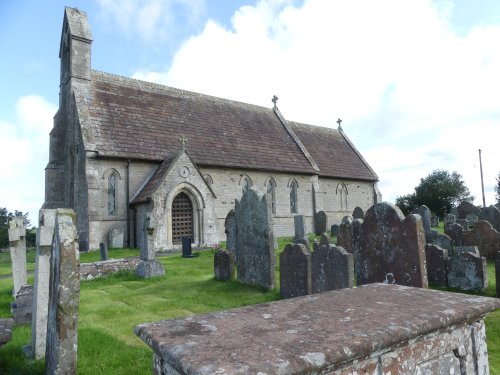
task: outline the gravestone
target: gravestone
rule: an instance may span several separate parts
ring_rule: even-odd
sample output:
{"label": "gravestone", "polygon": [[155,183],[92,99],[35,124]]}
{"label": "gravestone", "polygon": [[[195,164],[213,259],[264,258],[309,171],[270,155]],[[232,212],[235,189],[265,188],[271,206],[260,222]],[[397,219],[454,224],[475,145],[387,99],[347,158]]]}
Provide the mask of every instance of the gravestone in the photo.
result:
{"label": "gravestone", "polygon": [[456,223],[453,223],[449,225],[447,229],[445,227],[445,234],[449,236],[452,240],[452,244],[454,247],[458,246],[462,246],[463,242],[463,228],[460,224]]}
{"label": "gravestone", "polygon": [[232,208],[228,213],[225,220],[226,245],[226,249],[234,253],[235,252],[236,238],[236,229],[234,215],[234,211]]}
{"label": "gravestone", "polygon": [[488,221],[480,220],[475,225],[470,234],[471,235],[464,236],[463,240],[465,245],[475,245],[478,247],[480,254],[488,259],[494,260],[495,258],[496,252],[500,250],[500,233],[494,229],[492,225]]}
{"label": "gravestone", "polygon": [[364,219],[364,215],[365,215],[363,210],[358,206],[353,210],[353,211],[352,215],[353,219]]}
{"label": "gravestone", "polygon": [[291,298],[311,294],[312,290],[311,265],[311,255],[304,245],[300,244],[288,244],[280,255],[280,293],[282,298]]}
{"label": "gravestone", "polygon": [[50,277],[46,348],[45,365],[47,374],[77,374],[77,334],[80,285],[79,258],[79,252],[75,219],[76,215],[72,209],[57,209],[54,232],[54,236],[50,266]]}
{"label": "gravestone", "polygon": [[455,288],[465,291],[483,291],[487,286],[487,265],[486,258],[467,252],[460,253],[450,256],[448,264],[448,287]]}
{"label": "gravestone", "polygon": [[294,215],[294,241],[299,239],[306,238],[306,232],[305,219],[304,215]]}
{"label": "gravestone", "polygon": [[439,217],[436,215],[431,215],[431,227],[438,227],[439,225]]}
{"label": "gravestone", "polygon": [[469,214],[473,214],[477,216],[479,218],[483,218],[484,214],[481,208],[473,205],[474,204],[464,201],[459,204],[459,205],[456,209],[456,215],[457,219],[465,219]]}
{"label": "gravestone", "polygon": [[337,237],[337,246],[339,246],[346,250],[349,253],[353,253],[352,245],[353,237],[353,230],[352,225],[353,221],[350,216],[345,216],[342,220]]}
{"label": "gravestone", "polygon": [[454,214],[448,213],[450,214],[445,215],[444,220],[444,232],[446,233],[449,228],[452,224],[456,223],[456,217]]}
{"label": "gravestone", "polygon": [[461,228],[465,231],[466,231],[470,229],[469,226],[469,222],[468,224],[467,220],[463,219],[457,219],[456,222],[456,224],[458,224],[463,227]]}
{"label": "gravestone", "polygon": [[432,243],[433,238],[433,234],[431,231],[431,213],[430,209],[426,206],[425,205],[421,205],[418,209],[418,213],[421,217],[422,221],[422,225],[425,233],[426,241],[428,243]]}
{"label": "gravestone", "polygon": [[26,255],[26,230],[24,225],[22,216],[18,216],[11,219],[9,223],[8,235],[9,239],[11,262],[12,266],[13,284],[13,295],[15,297],[23,285],[27,285]]}
{"label": "gravestone", "polygon": [[325,212],[324,211],[320,211],[314,214],[314,226],[315,234],[319,236],[320,235],[325,232],[326,232],[327,226],[327,216]]}
{"label": "gravestone", "polygon": [[100,257],[101,261],[104,261],[109,259],[108,252],[108,248],[106,244],[101,242],[99,245],[100,249]]}
{"label": "gravestone", "polygon": [[12,337],[12,331],[14,324],[14,320],[11,318],[0,318],[0,348],[7,343],[11,341]]}
{"label": "gravestone", "polygon": [[140,277],[147,278],[165,275],[165,269],[162,263],[159,262],[156,258],[154,240],[153,236],[156,228],[156,223],[151,214],[147,214],[143,230],[146,238],[140,250],[140,260],[135,273]]}
{"label": "gravestone", "polygon": [[33,298],[32,325],[31,338],[31,348],[28,353],[30,357],[37,359],[45,358],[46,348],[48,307],[50,278],[50,266],[55,224],[57,209],[40,209],[36,241],[36,255]]}
{"label": "gravestone", "polygon": [[496,287],[496,294],[497,298],[500,298],[500,252],[499,250],[496,254],[495,263],[495,269]]}
{"label": "gravestone", "polygon": [[453,255],[467,252],[473,254],[477,256],[480,256],[480,253],[477,246],[456,246],[458,247],[454,247],[452,254]]}
{"label": "gravestone", "polygon": [[500,209],[496,206],[490,205],[490,206],[484,209],[485,215],[484,219],[488,220],[491,224],[494,229],[500,232]]}
{"label": "gravestone", "polygon": [[268,289],[274,288],[275,284],[275,263],[273,226],[270,202],[268,202],[267,194],[265,195],[252,188],[248,188],[243,194],[241,200],[235,200],[234,214],[236,231],[235,257],[237,269],[237,277],[239,281],[245,284],[258,285]]}
{"label": "gravestone", "polygon": [[353,255],[348,253],[345,249],[339,246],[332,246],[327,239],[322,237],[319,246],[312,254],[312,293],[319,293],[332,290],[354,287],[354,272]]}
{"label": "gravestone", "polygon": [[477,215],[473,214],[468,214],[465,219],[468,222],[469,226],[473,226],[477,223],[479,219]]}
{"label": "gravestone", "polygon": [[108,236],[108,244],[110,248],[123,248],[124,246],[124,229],[122,228],[112,228],[109,233]]}
{"label": "gravestone", "polygon": [[182,257],[185,258],[191,258],[193,257],[192,250],[192,241],[191,237],[185,236],[183,236],[182,239]]}
{"label": "gravestone", "polygon": [[234,255],[233,253],[227,250],[220,250],[215,253],[214,258],[214,277],[216,280],[229,281],[233,280],[235,276]]}
{"label": "gravestone", "polygon": [[434,236],[433,240],[433,244],[434,244],[442,248],[447,250],[449,254],[452,252],[452,238],[445,234],[438,234]]}
{"label": "gravestone", "polygon": [[428,284],[425,262],[425,237],[420,216],[411,214],[405,218],[399,208],[389,203],[381,203],[372,206],[366,213],[358,236],[353,236],[353,244],[356,249],[354,256],[360,257],[355,263],[355,270],[357,286],[377,282],[395,283],[401,285],[427,288]]}
{"label": "gravestone", "polygon": [[300,244],[304,245],[307,249],[309,251],[311,250],[309,242],[307,238],[299,238],[301,239],[294,240],[293,243],[296,244]]}
{"label": "gravestone", "polygon": [[447,271],[448,251],[434,244],[428,244],[425,246],[426,256],[426,266],[427,270],[428,282],[433,285],[447,287]]}
{"label": "gravestone", "polygon": [[33,298],[33,286],[29,285],[23,285],[18,292],[16,296],[15,302],[11,302],[11,313],[16,325],[25,324],[32,324]]}
{"label": "gravestone", "polygon": [[331,230],[330,232],[332,237],[335,236],[335,237],[338,236],[340,228],[340,225],[336,224],[332,224],[334,225],[331,225]]}

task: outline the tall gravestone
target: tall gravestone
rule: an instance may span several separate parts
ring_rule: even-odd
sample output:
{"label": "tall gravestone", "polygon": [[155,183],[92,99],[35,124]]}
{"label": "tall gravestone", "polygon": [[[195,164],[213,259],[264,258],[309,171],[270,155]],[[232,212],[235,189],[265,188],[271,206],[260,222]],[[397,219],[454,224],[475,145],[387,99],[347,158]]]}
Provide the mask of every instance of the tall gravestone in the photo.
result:
{"label": "tall gravestone", "polygon": [[437,245],[431,244],[426,244],[425,248],[426,256],[426,263],[428,279],[428,283],[438,286],[447,286],[447,273],[448,251],[442,248]]}
{"label": "tall gravestone", "polygon": [[165,269],[162,263],[161,263],[156,259],[156,255],[153,235],[156,228],[156,223],[149,213],[147,214],[143,229],[145,233],[146,240],[140,250],[140,261],[137,267],[136,272],[137,275],[143,278],[147,278],[165,275]]}
{"label": "tall gravestone", "polygon": [[314,226],[315,234],[319,236],[320,235],[325,232],[326,232],[327,226],[327,216],[325,212],[324,211],[320,211],[314,214]]}
{"label": "tall gravestone", "polygon": [[295,215],[294,218],[294,233],[293,243],[299,243],[304,245],[307,249],[308,250],[310,250],[310,246],[306,234],[305,218],[304,215]]}
{"label": "tall gravestone", "polygon": [[283,298],[291,298],[311,294],[312,289],[311,268],[311,254],[303,244],[288,244],[280,255],[280,293]]}
{"label": "tall gravestone", "polygon": [[48,303],[49,299],[50,269],[50,265],[56,215],[57,209],[41,209],[39,212],[39,224],[37,229],[36,246],[36,257],[34,283],[34,290],[32,320],[32,330],[30,356],[36,359],[40,359],[45,357],[47,330]]}
{"label": "tall gravestone", "polygon": [[339,246],[346,250],[349,253],[353,253],[352,245],[353,237],[353,230],[352,225],[353,221],[350,216],[345,216],[342,220],[337,237],[337,246]]}
{"label": "tall gravestone", "polygon": [[9,239],[11,261],[12,265],[13,285],[13,295],[16,296],[22,286],[27,284],[26,255],[26,230],[24,225],[22,216],[18,216],[11,219],[9,223],[8,235]]}
{"label": "tall gravestone", "polygon": [[363,210],[358,206],[353,210],[353,211],[352,215],[353,219],[364,219],[364,215],[365,215]]}
{"label": "tall gravestone", "polygon": [[433,233],[431,227],[431,213],[430,209],[426,206],[425,205],[421,205],[418,209],[418,213],[420,216],[422,220],[422,224],[425,234],[427,244],[428,243],[432,243],[433,237]]}
{"label": "tall gravestone", "polygon": [[238,281],[247,284],[258,285],[268,289],[275,288],[275,270],[274,237],[272,227],[272,220],[271,207],[267,197],[254,189],[250,188],[244,192],[240,201],[236,200],[235,204],[234,213],[236,232],[235,254],[237,269],[237,275]]}
{"label": "tall gravestone", "polygon": [[234,253],[235,249],[236,241],[236,230],[234,214],[234,210],[232,208],[228,213],[225,220],[226,245],[226,249]]}
{"label": "tall gravestone", "polygon": [[355,270],[357,285],[361,285],[379,282],[393,283],[401,285],[420,287],[428,287],[427,272],[425,264],[425,237],[420,216],[411,214],[405,218],[399,208],[389,203],[381,203],[373,206],[367,211],[358,235],[353,237],[353,242],[355,249],[355,254],[358,258],[355,263]]}
{"label": "tall gravestone", "polygon": [[72,209],[57,209],[54,232],[54,238],[50,263],[50,276],[47,333],[45,364],[47,374],[76,374],[77,368],[77,335],[80,281],[80,273],[79,252],[75,219],[76,215]]}
{"label": "tall gravestone", "polygon": [[320,293],[326,291],[353,287],[354,283],[354,274],[353,255],[346,252],[346,250],[339,246],[334,246],[330,244],[327,237],[323,235],[317,249],[312,254],[312,293]]}

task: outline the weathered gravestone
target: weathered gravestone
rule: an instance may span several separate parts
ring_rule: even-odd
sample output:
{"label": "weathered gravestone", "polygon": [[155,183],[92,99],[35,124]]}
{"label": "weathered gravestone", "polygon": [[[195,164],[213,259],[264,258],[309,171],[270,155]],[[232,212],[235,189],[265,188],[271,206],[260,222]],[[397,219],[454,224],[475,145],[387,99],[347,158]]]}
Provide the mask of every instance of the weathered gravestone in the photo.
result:
{"label": "weathered gravestone", "polygon": [[331,230],[330,232],[332,237],[335,236],[335,237],[338,236],[340,228],[340,225],[338,224],[334,224],[332,225],[331,226]]}
{"label": "weathered gravestone", "polygon": [[330,244],[327,237],[323,235],[318,247],[312,254],[312,293],[320,293],[326,291],[353,287],[354,283],[354,274],[353,255],[346,252],[346,250],[339,246],[334,246]]}
{"label": "weathered gravestone", "polygon": [[288,244],[280,255],[280,293],[283,298],[291,298],[311,294],[312,290],[311,265],[311,254],[303,244]]}
{"label": "weathered gravestone", "polygon": [[480,256],[480,253],[477,246],[456,246],[458,247],[454,247],[452,254],[452,255],[456,254],[465,253],[465,252],[473,254],[477,256]]}
{"label": "weathered gravestone", "polygon": [[14,320],[11,318],[0,318],[0,348],[7,343],[11,341],[12,337],[12,331],[14,324]]}
{"label": "weathered gravestone", "polygon": [[325,232],[326,232],[327,224],[327,216],[325,212],[324,211],[320,211],[314,214],[314,226],[315,234],[319,236],[320,235]]}
{"label": "weathered gravestone", "polygon": [[79,252],[74,210],[69,209],[57,209],[51,260],[50,261],[50,277],[46,348],[45,365],[47,374],[77,374],[77,335],[80,283],[79,260]]}
{"label": "weathered gravestone", "polygon": [[500,232],[500,210],[497,206],[490,205],[490,206],[484,209],[486,217],[484,219],[488,220],[491,224],[494,229]]}
{"label": "weathered gravestone", "polygon": [[469,214],[473,214],[477,216],[479,218],[483,218],[484,214],[481,208],[475,206],[471,203],[464,201],[459,204],[459,205],[456,209],[457,215],[457,219],[465,219]]}
{"label": "weathered gravestone", "polygon": [[293,239],[293,243],[299,243],[304,245],[310,251],[309,242],[306,236],[305,218],[304,215],[295,215],[294,218],[294,228],[295,234]]}
{"label": "weathered gravestone", "polygon": [[162,263],[161,263],[156,259],[154,242],[153,235],[156,228],[156,223],[149,213],[147,214],[143,229],[145,233],[146,240],[140,250],[140,258],[141,260],[137,267],[136,272],[137,275],[143,278],[147,278],[165,275],[165,269]]}
{"label": "weathered gravestone", "polygon": [[354,258],[358,258],[355,262],[355,270],[357,285],[362,285],[377,282],[395,283],[403,285],[428,288],[427,272],[425,262],[425,237],[420,216],[411,214],[405,218],[399,208],[389,203],[382,203],[372,206],[366,213],[365,218],[360,227],[359,235],[353,237]]}
{"label": "weathered gravestone", "polygon": [[99,245],[100,249],[100,257],[101,261],[105,261],[108,260],[109,256],[108,255],[108,246],[104,243],[101,242]]}
{"label": "weathered gravestone", "polygon": [[122,228],[112,228],[109,233],[108,236],[108,243],[110,248],[123,248],[124,246],[124,229]]}
{"label": "weathered gravestone", "polygon": [[364,219],[365,212],[364,214],[364,212],[358,205],[353,211],[352,215],[353,219]]}
{"label": "weathered gravestone", "polygon": [[456,224],[459,224],[462,228],[463,230],[467,231],[471,228],[469,228],[469,223],[464,219],[457,219],[456,222]]}
{"label": "weathered gravestone", "polygon": [[448,251],[434,244],[426,244],[425,248],[426,254],[426,264],[428,280],[429,283],[438,286],[447,286],[447,273]]}
{"label": "weathered gravestone", "polygon": [[234,253],[236,242],[236,230],[234,214],[234,210],[232,209],[231,209],[226,216],[224,226],[225,224],[226,242],[226,247],[229,251]]}
{"label": "weathered gravestone", "polygon": [[29,285],[23,285],[18,292],[16,296],[15,302],[11,303],[11,313],[16,325],[23,324],[31,324],[32,320],[33,300],[33,286]]}
{"label": "weathered gravestone", "polygon": [[431,213],[430,209],[426,206],[425,205],[421,205],[418,209],[418,213],[421,217],[422,221],[422,225],[425,233],[426,241],[428,243],[432,243],[433,237],[433,233],[431,230]]}
{"label": "weathered gravestone", "polygon": [[439,225],[439,217],[436,215],[431,215],[431,227],[438,227]]}
{"label": "weathered gravestone", "polygon": [[24,225],[22,216],[18,216],[11,219],[9,223],[8,235],[9,239],[11,262],[12,266],[13,284],[13,295],[16,296],[22,286],[27,284],[26,255],[26,230]]}
{"label": "weathered gravestone", "polygon": [[497,298],[500,298],[500,252],[499,250],[496,254],[495,263],[495,269],[496,287],[496,294]]}
{"label": "weathered gravestone", "polygon": [[451,253],[453,248],[452,245],[452,238],[445,234],[438,234],[434,236],[433,241],[432,243],[442,248],[447,250],[449,254]]}
{"label": "weathered gravestone", "polygon": [[55,224],[57,209],[41,209],[39,212],[39,218],[36,241],[36,257],[34,283],[34,289],[32,318],[31,347],[28,354],[36,359],[40,359],[45,357],[47,330],[47,324],[50,276],[50,266]]}
{"label": "weathered gravestone", "polygon": [[473,226],[477,223],[479,219],[477,215],[473,214],[468,214],[465,219],[469,225],[469,227]]}
{"label": "weathered gravestone", "polygon": [[455,288],[465,291],[483,291],[487,286],[487,265],[486,258],[467,252],[451,255],[448,263],[448,287]]}
{"label": "weathered gravestone", "polygon": [[241,201],[236,200],[235,203],[234,213],[236,232],[235,257],[237,269],[237,277],[239,281],[245,284],[259,285],[270,290],[275,287],[275,270],[274,237],[272,229],[272,217],[270,203],[267,196],[250,187],[243,194]]}
{"label": "weathered gravestone", "polygon": [[214,277],[216,280],[229,281],[233,280],[235,275],[234,256],[232,252],[225,250],[220,250],[215,253],[214,258]]}
{"label": "weathered gravestone", "polygon": [[450,214],[445,215],[444,220],[444,230],[445,234],[449,229],[449,225],[450,226],[455,223],[456,223],[456,217],[454,214],[448,213]]}
{"label": "weathered gravestone", "polygon": [[500,233],[494,229],[488,221],[480,220],[474,226],[470,233],[464,233],[463,240],[464,245],[475,245],[479,248],[480,255],[492,260],[495,259],[496,252],[500,250]]}
{"label": "weathered gravestone", "polygon": [[349,253],[353,253],[352,243],[353,239],[353,230],[352,225],[353,221],[350,216],[345,216],[342,220],[337,237],[337,246],[339,246],[346,250]]}
{"label": "weathered gravestone", "polygon": [[445,229],[445,234],[449,236],[452,240],[452,243],[453,247],[462,246],[463,242],[463,228],[460,224],[456,223],[452,223],[446,228]]}

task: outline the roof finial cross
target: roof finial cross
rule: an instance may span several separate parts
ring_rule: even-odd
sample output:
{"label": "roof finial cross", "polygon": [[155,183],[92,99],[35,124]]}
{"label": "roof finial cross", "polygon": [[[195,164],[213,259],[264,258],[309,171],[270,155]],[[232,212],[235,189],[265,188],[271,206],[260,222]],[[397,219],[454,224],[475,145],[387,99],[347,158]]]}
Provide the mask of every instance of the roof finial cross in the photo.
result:
{"label": "roof finial cross", "polygon": [[338,125],[338,130],[342,130],[342,129],[341,125],[342,121],[339,117],[337,121]]}
{"label": "roof finial cross", "polygon": [[185,146],[188,140],[185,136],[186,135],[182,135],[179,139],[179,141],[181,145],[183,150],[185,149]]}
{"label": "roof finial cross", "polygon": [[274,104],[274,108],[277,109],[277,105],[278,97],[275,95],[273,95],[272,101]]}

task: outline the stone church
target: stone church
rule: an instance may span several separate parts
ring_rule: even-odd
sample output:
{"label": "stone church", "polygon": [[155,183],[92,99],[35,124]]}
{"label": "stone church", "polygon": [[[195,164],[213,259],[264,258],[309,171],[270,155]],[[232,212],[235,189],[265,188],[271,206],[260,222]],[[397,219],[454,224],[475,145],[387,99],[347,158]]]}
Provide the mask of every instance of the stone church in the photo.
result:
{"label": "stone church", "polygon": [[294,235],[293,217],[297,214],[304,215],[311,231],[313,214],[321,209],[327,213],[329,224],[337,223],[357,206],[365,210],[381,199],[377,187],[378,177],[340,127],[336,129],[309,125],[286,120],[275,104],[267,108],[173,88],[93,70],[91,66],[92,35],[86,13],[80,10],[66,7],[64,16],[60,46],[60,100],[50,137],[50,157],[46,170],[44,208],[71,207],[76,211],[80,247],[81,251],[98,249],[100,242],[106,242],[111,231],[123,232],[123,246],[142,246],[146,226],[152,228],[155,247],[160,250],[178,247],[183,236],[190,236],[194,245],[210,245],[225,240],[224,223],[227,214],[244,190],[250,186],[269,195],[272,208],[275,236]]}

